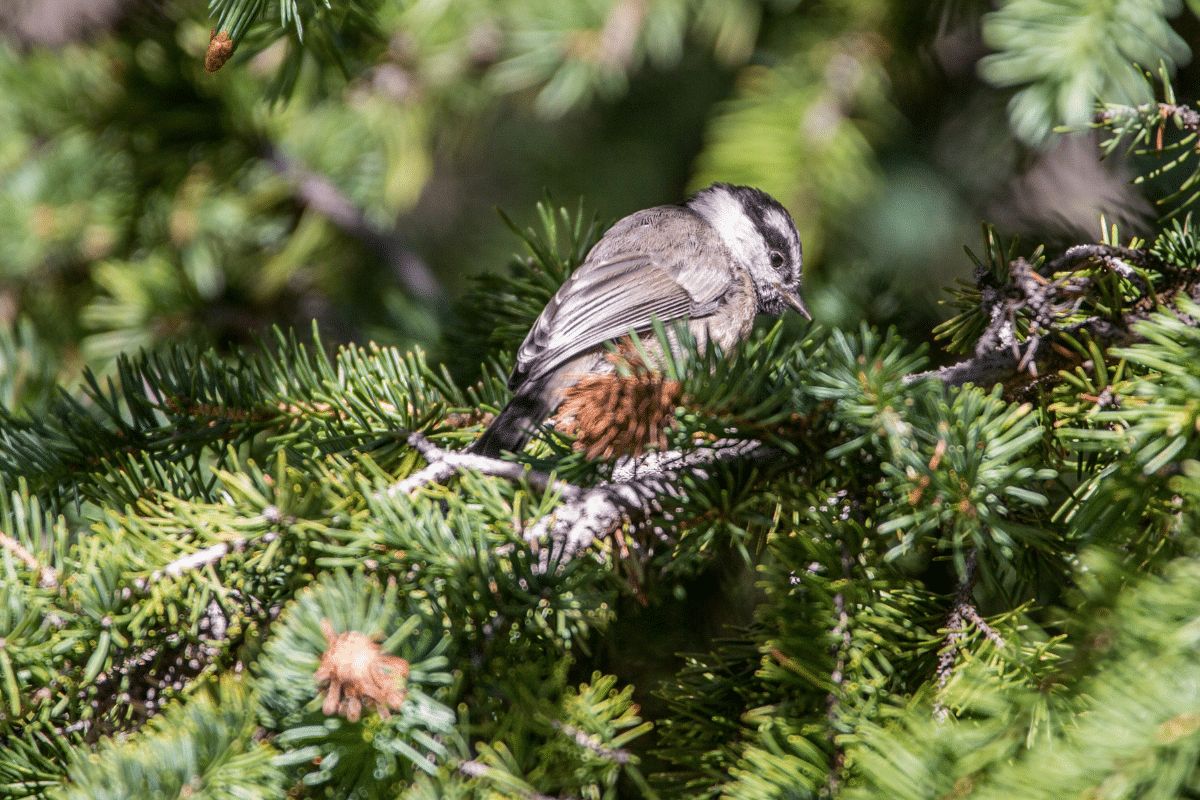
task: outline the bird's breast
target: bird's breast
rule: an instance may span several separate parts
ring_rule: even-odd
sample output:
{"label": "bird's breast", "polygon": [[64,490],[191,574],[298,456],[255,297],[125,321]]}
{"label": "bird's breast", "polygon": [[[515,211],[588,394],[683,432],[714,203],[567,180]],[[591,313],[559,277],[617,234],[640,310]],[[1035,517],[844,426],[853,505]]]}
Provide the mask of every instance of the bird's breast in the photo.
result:
{"label": "bird's breast", "polygon": [[[691,321],[692,331],[699,341],[716,343],[723,352],[729,352],[750,334],[757,311],[757,298],[749,273],[741,270],[713,315]],[[702,332],[697,328],[704,328]]]}

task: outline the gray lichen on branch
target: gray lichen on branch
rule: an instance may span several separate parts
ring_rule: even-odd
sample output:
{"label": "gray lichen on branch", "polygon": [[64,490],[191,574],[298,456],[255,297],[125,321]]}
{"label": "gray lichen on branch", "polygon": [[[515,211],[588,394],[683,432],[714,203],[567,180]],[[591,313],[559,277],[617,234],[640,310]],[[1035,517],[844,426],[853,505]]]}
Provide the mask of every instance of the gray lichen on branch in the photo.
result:
{"label": "gray lichen on branch", "polygon": [[766,458],[777,451],[751,440],[725,440],[694,449],[653,452],[617,461],[608,480],[591,487],[582,487],[565,482],[516,462],[444,450],[432,444],[422,433],[411,433],[407,441],[429,462],[426,467],[387,488],[387,495],[412,494],[427,485],[443,482],[459,471],[468,470],[513,481],[523,481],[539,491],[553,490],[564,501],[553,513],[538,520],[526,533],[525,539],[542,551],[543,563],[571,559],[586,549],[594,542],[611,536],[625,524],[637,526],[664,509],[663,499],[680,497],[679,480],[686,471],[703,477],[706,468],[718,462],[747,458]]}
{"label": "gray lichen on branch", "polygon": [[583,490],[568,483],[556,480],[550,475],[534,470],[519,463],[467,453],[448,451],[436,446],[423,434],[415,432],[408,436],[407,442],[429,462],[425,468],[390,486],[385,490],[388,496],[412,494],[426,485],[443,482],[457,472],[468,470],[513,481],[524,481],[537,490],[544,491],[552,489],[569,500]]}
{"label": "gray lichen on branch", "polygon": [[[960,362],[908,376],[908,383],[931,378],[956,387],[969,383],[984,387],[1003,384],[1008,395],[1017,395],[1052,373],[1079,361],[1073,353],[1058,345],[1059,335],[1086,336],[1106,347],[1127,345],[1139,340],[1135,327],[1159,307],[1181,295],[1200,301],[1200,271],[1179,269],[1155,257],[1149,250],[1100,244],[1069,247],[1063,255],[1039,269],[1022,257],[1009,263],[1010,283],[997,286],[983,270],[976,271],[981,293],[981,312],[988,321],[971,357]],[[1097,266],[1137,285],[1142,297],[1122,308],[1118,316],[1092,313],[1081,320],[1076,318],[1088,296],[1096,288],[1097,276],[1069,273]],[[1157,286],[1144,276],[1151,273],[1158,275]]]}

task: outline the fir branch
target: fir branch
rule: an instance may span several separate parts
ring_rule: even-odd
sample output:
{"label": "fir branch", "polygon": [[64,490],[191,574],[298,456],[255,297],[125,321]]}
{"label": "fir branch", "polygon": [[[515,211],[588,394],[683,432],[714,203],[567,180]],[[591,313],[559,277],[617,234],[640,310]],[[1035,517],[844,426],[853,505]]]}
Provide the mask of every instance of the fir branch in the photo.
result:
{"label": "fir branch", "polygon": [[1127,247],[1103,244],[1088,244],[1068,247],[1062,255],[1048,263],[1046,271],[1052,274],[1094,260],[1100,261],[1124,276],[1132,275],[1131,264],[1141,267],[1151,266],[1162,267],[1160,263],[1152,260],[1144,250]]}
{"label": "fir branch", "polygon": [[[170,699],[182,693],[212,666],[220,655],[228,630],[228,619],[220,604],[213,599],[198,622],[204,638],[200,641],[177,632],[124,652],[122,659],[99,674],[92,686],[82,687],[79,698],[84,699],[89,691],[96,692],[91,707],[94,717],[77,721],[75,730],[94,737],[120,730],[134,730],[156,715]],[[119,706],[127,707],[119,728],[103,716]]]}
{"label": "fir branch", "polygon": [[[1161,81],[1162,102],[1131,105],[1106,102],[1093,118],[1094,125],[1112,134],[1099,145],[1106,156],[1122,148],[1128,154],[1156,160],[1159,164],[1136,178],[1135,183],[1155,182],[1158,186],[1156,203],[1171,208],[1167,218],[1174,217],[1200,199],[1197,184],[1200,179],[1200,164],[1197,160],[1196,142],[1200,134],[1200,111],[1186,105],[1178,104],[1165,67],[1160,65],[1158,76]],[[1152,75],[1147,71],[1143,76],[1146,80],[1148,90],[1152,90]]]}
{"label": "fir branch", "polygon": [[1077,125],[1086,122],[1093,98],[1097,97],[1134,104],[1152,97],[1137,65],[1163,64],[1170,70],[1190,57],[1187,43],[1172,27],[1168,18],[1178,11],[1178,4],[1161,0],[1114,0],[1098,4],[1087,0],[1059,0],[1051,4],[1036,0],[1006,0],[982,19],[982,39],[992,52],[979,61],[978,70],[985,80],[998,87],[1020,87],[1009,103],[1010,126],[1018,137],[1033,145],[1045,141],[1056,124]]}
{"label": "fir branch", "polygon": [[936,672],[936,688],[938,696],[934,703],[933,712],[935,719],[942,721],[948,718],[949,712],[943,701],[942,696],[957,662],[961,643],[966,635],[966,624],[964,618],[964,609],[970,605],[970,596],[974,589],[977,561],[977,550],[971,549],[966,557],[964,573],[959,584],[951,611],[947,619],[945,644],[939,656]]}
{"label": "fir branch", "polygon": [[1182,129],[1191,132],[1200,132],[1200,112],[1186,105],[1167,102],[1141,104],[1134,106],[1109,105],[1095,114],[1094,122],[1099,125],[1110,125],[1115,122],[1127,122],[1150,116],[1157,115],[1161,120],[1174,119]]}
{"label": "fir branch", "polygon": [[1175,118],[1183,129],[1193,132],[1200,132],[1200,112],[1188,106],[1171,103],[1158,103],[1159,114],[1164,118],[1171,117]]}
{"label": "fir branch", "polygon": [[1002,636],[980,615],[976,607],[969,603],[960,609],[963,618],[983,634],[993,645],[999,649],[1006,647],[1006,642]]}
{"label": "fir branch", "polygon": [[[485,779],[492,773],[493,768],[477,760],[462,760],[458,765],[458,771],[463,775],[469,778],[481,778]],[[574,800],[574,798],[566,797],[556,797],[532,791],[523,791],[519,796],[524,800]],[[506,789],[512,791],[514,787],[506,785]]]}
{"label": "fir branch", "polygon": [[256,736],[256,701],[244,683],[228,676],[184,703],[175,704],[149,724],[141,736],[126,740],[113,739],[104,743],[95,756],[72,759],[66,778],[53,796],[73,800],[99,800],[140,797],[182,797],[195,796],[252,798],[257,800],[284,795],[285,777],[271,746]]}
{"label": "fir branch", "polygon": [[[977,274],[980,290],[980,312],[988,321],[971,358],[932,370],[910,374],[905,379],[908,384],[931,378],[956,387],[969,383],[984,387],[1002,383],[1010,396],[1017,395],[1044,377],[1079,361],[1074,353],[1056,345],[1059,334],[1090,338],[1104,347],[1124,346],[1141,340],[1134,325],[1148,319],[1154,308],[1180,295],[1200,300],[1200,275],[1194,270],[1180,268],[1156,258],[1150,250],[1098,244],[1073,246],[1040,270],[1021,257],[1008,264],[1011,285],[999,285],[981,269]],[[1078,320],[1079,313],[1089,293],[1096,288],[1098,276],[1062,274],[1078,268],[1097,265],[1137,285],[1141,296],[1125,303],[1118,314],[1105,316],[1097,313]],[[1153,287],[1142,274],[1148,271],[1158,273],[1162,281]],[[1022,339],[1021,325],[1029,326]]]}
{"label": "fir branch", "polygon": [[592,487],[582,487],[559,480],[520,463],[438,448],[421,433],[411,433],[407,442],[429,462],[426,467],[387,488],[384,493],[389,496],[412,493],[427,485],[443,482],[462,469],[512,481],[524,481],[538,491],[554,491],[566,502],[549,515],[537,521],[526,534],[526,540],[535,544],[547,540],[552,544],[543,557],[543,566],[551,559],[570,559],[590,546],[594,541],[609,538],[625,524],[638,525],[664,509],[662,498],[680,498],[679,479],[688,472],[703,476],[707,465],[746,458],[757,460],[775,457],[779,452],[754,440],[721,440],[711,446],[685,451],[654,452],[619,460],[609,480]]}
{"label": "fir branch", "polygon": [[[151,582],[156,582],[165,577],[176,578],[218,563],[232,553],[240,553],[245,549],[250,537],[240,536],[201,549],[176,559],[153,573]],[[263,517],[273,525],[284,521],[278,509],[274,506],[268,506],[263,513]],[[257,537],[257,541],[268,546],[280,536],[276,531],[270,531]]]}

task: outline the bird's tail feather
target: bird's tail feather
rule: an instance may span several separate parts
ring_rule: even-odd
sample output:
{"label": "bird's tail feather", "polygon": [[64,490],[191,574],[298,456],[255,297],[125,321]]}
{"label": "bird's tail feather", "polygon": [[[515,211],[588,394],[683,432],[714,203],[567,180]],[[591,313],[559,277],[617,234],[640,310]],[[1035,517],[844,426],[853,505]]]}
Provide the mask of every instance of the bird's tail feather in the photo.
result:
{"label": "bird's tail feather", "polygon": [[469,446],[468,452],[489,457],[497,457],[504,451],[519,452],[549,412],[548,405],[541,396],[541,392],[523,392],[516,395],[492,422],[476,442]]}

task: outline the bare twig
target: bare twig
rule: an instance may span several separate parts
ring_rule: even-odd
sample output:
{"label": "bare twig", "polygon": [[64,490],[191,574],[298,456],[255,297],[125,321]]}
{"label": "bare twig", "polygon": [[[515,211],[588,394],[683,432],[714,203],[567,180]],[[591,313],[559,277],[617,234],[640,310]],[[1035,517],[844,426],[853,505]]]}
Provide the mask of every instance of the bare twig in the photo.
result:
{"label": "bare twig", "polygon": [[[852,646],[849,615],[847,611],[844,593],[840,591],[834,595],[833,602],[837,621],[833,630],[834,641],[831,646],[835,656],[835,665],[831,675],[831,682],[834,688],[828,693],[826,700],[826,716],[831,724],[836,721],[840,696],[844,682],[844,674],[847,654]],[[841,746],[835,742],[827,784],[830,796],[836,796],[839,788],[841,772],[844,766],[845,754]],[[844,541],[839,540],[840,558],[843,580],[849,581],[851,575],[852,560],[849,550]]]}
{"label": "bare twig", "polygon": [[627,69],[633,65],[637,42],[640,37],[648,7],[648,0],[618,0],[611,8],[600,34],[600,57],[604,63],[612,67]]}
{"label": "bare twig", "polygon": [[[475,760],[464,760],[458,764],[458,770],[465,776],[472,778],[488,778],[494,768]],[[526,800],[572,800],[574,798],[554,797],[533,791],[517,789],[507,782],[504,787],[509,792],[517,792],[516,796]]]}
{"label": "bare twig", "polygon": [[440,282],[420,257],[412,251],[394,230],[383,230],[371,223],[360,209],[327,177],[311,171],[290,159],[275,147],[267,147],[265,160],[278,172],[292,182],[296,196],[305,205],[323,216],[348,235],[358,240],[374,252],[392,269],[408,291],[415,297],[430,300],[439,300],[445,295]]}
{"label": "bare twig", "polygon": [[581,747],[591,751],[606,760],[622,765],[628,763],[632,755],[624,749],[608,747],[594,740],[593,736],[578,728],[556,720],[552,723],[554,728],[560,731],[570,738]]}
{"label": "bare twig", "polygon": [[152,574],[152,581],[158,581],[165,577],[177,578],[185,574],[219,562],[231,552],[242,549],[246,541],[243,537],[228,542],[224,542],[209,546],[174,560]]}
{"label": "bare twig", "polygon": [[973,549],[967,554],[964,572],[956,593],[954,604],[947,619],[945,645],[939,657],[936,673],[938,696],[934,704],[934,718],[940,721],[947,719],[950,712],[944,703],[942,695],[948,683],[960,653],[962,643],[966,636],[968,625],[974,625],[996,648],[1004,648],[1006,643],[1002,636],[984,620],[972,602],[971,597],[975,583],[977,567],[977,551]]}
{"label": "bare twig", "polygon": [[391,496],[413,493],[422,487],[434,483],[440,483],[459,471],[468,470],[513,481],[524,481],[539,491],[553,490],[565,499],[577,498],[584,490],[569,483],[555,479],[549,475],[532,469],[520,463],[467,453],[443,450],[430,442],[423,434],[414,432],[407,439],[408,443],[427,460],[429,466],[386,488],[386,495]]}
{"label": "bare twig", "polygon": [[747,458],[758,459],[771,457],[777,452],[753,440],[721,440],[711,446],[682,451],[653,452],[639,457],[628,457],[619,461],[609,481],[587,489],[582,489],[552,514],[538,521],[527,533],[526,539],[535,543],[548,541],[550,545],[543,561],[569,559],[591,545],[594,540],[608,538],[624,524],[637,525],[663,509],[663,498],[679,499],[680,495],[679,482],[685,472],[704,477],[706,466],[718,462]]}
{"label": "bare twig", "polygon": [[38,575],[38,583],[41,588],[54,588],[58,586],[58,575],[56,570],[51,567],[43,566],[31,552],[15,539],[0,531],[0,548],[10,553],[19,560],[32,572]]}

